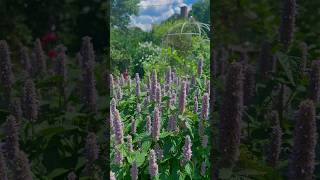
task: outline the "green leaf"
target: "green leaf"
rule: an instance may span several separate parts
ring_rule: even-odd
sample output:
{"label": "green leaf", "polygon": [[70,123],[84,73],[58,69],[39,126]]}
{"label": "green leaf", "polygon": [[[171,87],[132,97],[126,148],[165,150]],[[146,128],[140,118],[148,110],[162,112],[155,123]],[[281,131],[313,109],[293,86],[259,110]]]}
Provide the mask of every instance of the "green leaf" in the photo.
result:
{"label": "green leaf", "polygon": [[60,168],[53,170],[48,176],[49,179],[52,179],[65,173],[69,171],[68,169]]}
{"label": "green leaf", "polygon": [[292,84],[295,86],[295,84],[293,76],[291,69],[292,69],[289,62],[289,58],[283,54],[279,53],[278,54],[278,59],[286,74],[286,75]]}
{"label": "green leaf", "polygon": [[142,143],[142,150],[144,151],[148,151],[146,150],[150,149],[151,145],[151,142],[150,141],[146,141]]}
{"label": "green leaf", "polygon": [[146,153],[136,153],[135,156],[135,160],[137,164],[138,168],[139,167],[144,163],[145,159]]}
{"label": "green leaf", "polygon": [[190,163],[190,162],[185,165],[185,170],[187,174],[191,177],[192,177],[192,170],[193,172],[192,167]]}
{"label": "green leaf", "polygon": [[164,131],[160,133],[160,138],[164,138],[168,136],[172,135],[172,132]]}

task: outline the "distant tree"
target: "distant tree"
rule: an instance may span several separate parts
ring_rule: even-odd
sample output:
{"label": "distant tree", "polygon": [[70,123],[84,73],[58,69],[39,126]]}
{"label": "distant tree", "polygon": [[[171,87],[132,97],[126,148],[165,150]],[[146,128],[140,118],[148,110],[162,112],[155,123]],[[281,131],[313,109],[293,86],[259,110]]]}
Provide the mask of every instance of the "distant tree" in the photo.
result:
{"label": "distant tree", "polygon": [[208,0],[201,0],[196,2],[192,5],[192,9],[189,14],[195,18],[198,21],[203,23],[210,24],[210,1]]}
{"label": "distant tree", "polygon": [[111,26],[116,26],[122,28],[126,28],[127,26],[130,22],[130,16],[133,15],[137,15],[139,10],[138,5],[138,3],[141,1],[139,0],[112,0],[111,5],[111,15],[110,19],[111,23]]}

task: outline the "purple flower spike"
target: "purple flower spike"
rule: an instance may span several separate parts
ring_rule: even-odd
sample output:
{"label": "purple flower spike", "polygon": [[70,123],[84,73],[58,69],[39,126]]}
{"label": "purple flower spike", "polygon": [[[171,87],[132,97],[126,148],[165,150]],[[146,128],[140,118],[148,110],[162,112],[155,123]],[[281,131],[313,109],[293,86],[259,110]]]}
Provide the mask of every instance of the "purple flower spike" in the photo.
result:
{"label": "purple flower spike", "polygon": [[191,147],[192,145],[191,140],[189,135],[187,135],[185,139],[185,143],[182,150],[183,150],[183,161],[182,159],[183,164],[186,163],[186,162],[191,160],[192,152]]}
{"label": "purple flower spike", "polygon": [[152,148],[150,151],[149,166],[149,172],[151,177],[154,177],[158,175],[158,165],[156,161],[156,155],[154,150]]}
{"label": "purple flower spike", "polygon": [[152,136],[155,141],[158,141],[159,140],[160,132],[160,112],[158,107],[155,107],[154,112],[154,117],[152,127]]}
{"label": "purple flower spike", "polygon": [[118,110],[116,110],[114,115],[114,119],[113,123],[114,127],[115,140],[117,145],[123,143],[123,126],[120,116],[120,114]]}
{"label": "purple flower spike", "polygon": [[181,89],[179,99],[179,107],[180,113],[184,113],[185,112],[186,100],[186,83],[184,80],[181,85]]}
{"label": "purple flower spike", "polygon": [[203,120],[207,120],[209,115],[209,94],[207,93],[205,93],[202,100],[202,104],[201,117]]}
{"label": "purple flower spike", "polygon": [[138,167],[136,162],[135,160],[132,164],[130,171],[131,173],[131,180],[138,180]]}

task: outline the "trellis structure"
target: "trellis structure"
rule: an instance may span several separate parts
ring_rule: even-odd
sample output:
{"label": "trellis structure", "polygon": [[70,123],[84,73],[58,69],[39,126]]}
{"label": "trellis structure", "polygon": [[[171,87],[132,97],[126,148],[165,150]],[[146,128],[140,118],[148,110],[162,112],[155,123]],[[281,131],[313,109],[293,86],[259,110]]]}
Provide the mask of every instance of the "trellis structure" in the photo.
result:
{"label": "trellis structure", "polygon": [[167,33],[163,36],[162,41],[163,46],[168,46],[176,50],[181,51],[186,51],[192,47],[192,38],[195,37],[200,37],[205,41],[210,41],[208,37],[208,34],[210,30],[210,25],[196,21],[193,17],[190,17],[189,19],[183,22],[178,23],[169,29]]}

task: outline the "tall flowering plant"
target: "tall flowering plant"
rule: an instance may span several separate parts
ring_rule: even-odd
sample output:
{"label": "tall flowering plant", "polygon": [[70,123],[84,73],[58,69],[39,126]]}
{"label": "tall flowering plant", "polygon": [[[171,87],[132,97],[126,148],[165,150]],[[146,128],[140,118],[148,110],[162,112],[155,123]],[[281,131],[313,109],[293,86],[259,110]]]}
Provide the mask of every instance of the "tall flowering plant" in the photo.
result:
{"label": "tall flowering plant", "polygon": [[[111,122],[112,126],[111,145],[111,168],[112,176],[117,179],[162,179],[209,178],[209,153],[210,149],[209,136],[209,92],[207,89],[209,78],[203,73],[205,65],[202,59],[194,64],[195,69],[193,79],[186,75],[178,74],[171,67],[164,69],[153,69],[148,72],[146,77],[143,77],[139,74],[134,74],[132,81],[136,84],[132,85],[122,82],[122,74],[113,74],[109,76],[119,80],[113,81],[111,90],[114,96],[111,102]],[[194,101],[196,98],[196,105]]]}

